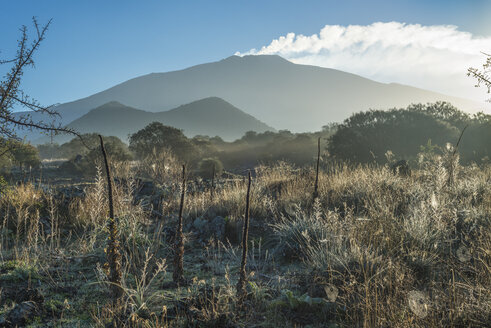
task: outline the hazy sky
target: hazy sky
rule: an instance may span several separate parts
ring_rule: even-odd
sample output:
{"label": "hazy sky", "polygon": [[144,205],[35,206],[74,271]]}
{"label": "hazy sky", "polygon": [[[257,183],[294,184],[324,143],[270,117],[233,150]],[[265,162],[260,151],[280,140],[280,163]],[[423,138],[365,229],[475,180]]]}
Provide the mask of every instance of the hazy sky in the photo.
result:
{"label": "hazy sky", "polygon": [[[0,0],[0,57],[5,58],[14,53],[21,24],[32,28],[31,17],[36,15],[42,24],[53,18],[47,37],[36,57],[36,69],[27,71],[23,80],[24,90],[44,104],[70,101],[92,94],[139,75],[179,69],[201,63],[218,60],[237,53],[277,53],[295,62],[312,64],[345,70],[384,82],[397,82],[468,97],[478,100],[486,98],[485,90],[473,90],[473,79],[465,77],[466,66],[481,64],[484,59],[478,51],[491,52],[491,1],[484,0],[398,1],[287,1],[134,1]],[[0,69],[0,73],[4,73],[4,65]]]}

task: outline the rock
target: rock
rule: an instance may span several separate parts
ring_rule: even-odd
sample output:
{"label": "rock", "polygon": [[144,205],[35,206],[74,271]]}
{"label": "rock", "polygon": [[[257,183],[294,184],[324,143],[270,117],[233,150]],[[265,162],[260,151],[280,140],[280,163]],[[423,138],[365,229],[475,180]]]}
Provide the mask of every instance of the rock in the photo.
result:
{"label": "rock", "polygon": [[329,302],[335,302],[339,293],[339,291],[337,287],[332,284],[326,284],[328,285],[324,286],[324,290],[326,294],[326,296]]}
{"label": "rock", "polygon": [[471,260],[472,259],[472,255],[469,249],[464,245],[460,245],[456,252],[457,258],[458,258],[460,262],[467,262]]}
{"label": "rock", "polygon": [[206,240],[212,237],[221,240],[225,237],[225,230],[226,222],[224,218],[219,215],[210,221],[199,217],[194,220],[192,226],[197,232],[201,240]]}
{"label": "rock", "polygon": [[216,216],[212,221],[210,227],[212,231],[211,231],[213,236],[220,240],[222,240],[223,239],[225,235],[225,231],[226,221],[223,217],[220,216]]}
{"label": "rock", "polygon": [[21,303],[27,301],[33,301],[40,304],[44,302],[44,297],[41,293],[39,289],[35,288],[31,288],[27,286],[27,282],[23,283],[18,283],[14,285],[10,286],[2,286],[1,297],[0,302],[0,306],[4,304],[8,300],[12,301],[16,303]]}
{"label": "rock", "polygon": [[138,188],[137,193],[140,195],[150,196],[154,194],[155,190],[155,186],[153,182],[151,181],[142,181],[138,184]]}
{"label": "rock", "polygon": [[225,230],[225,237],[224,239],[229,242],[233,245],[236,245],[240,243],[242,232],[243,220],[236,219],[234,220],[230,220],[226,223]]}
{"label": "rock", "polygon": [[201,217],[199,217],[194,220],[193,225],[194,229],[198,230],[198,231],[200,234],[206,231],[208,227],[207,228],[208,222],[209,221],[199,218]]}
{"label": "rock", "polygon": [[19,326],[23,326],[31,319],[35,317],[38,312],[38,307],[36,303],[31,301],[27,301],[16,305],[9,313],[7,317],[7,325],[13,327]]}
{"label": "rock", "polygon": [[73,160],[74,163],[76,164],[80,164],[82,162],[83,158],[83,156],[79,154],[77,154]]}
{"label": "rock", "polygon": [[212,205],[212,207],[208,208],[204,214],[205,217],[209,218],[213,218],[217,216],[216,210],[215,210]]}
{"label": "rock", "polygon": [[44,297],[41,293],[39,289],[27,288],[20,288],[16,293],[15,297],[15,301],[18,303],[28,301],[32,301],[38,303],[43,303],[44,301]]}

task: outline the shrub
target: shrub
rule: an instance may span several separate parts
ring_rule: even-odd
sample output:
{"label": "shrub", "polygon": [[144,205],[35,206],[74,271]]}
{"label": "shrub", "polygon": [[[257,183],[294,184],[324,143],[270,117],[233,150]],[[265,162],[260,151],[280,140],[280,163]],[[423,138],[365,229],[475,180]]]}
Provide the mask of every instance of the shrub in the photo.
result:
{"label": "shrub", "polygon": [[198,165],[198,175],[203,178],[206,179],[211,179],[213,174],[214,171],[215,173],[215,177],[219,177],[222,175],[223,171],[223,165],[220,160],[219,160],[215,158],[204,158],[206,159],[201,160]]}

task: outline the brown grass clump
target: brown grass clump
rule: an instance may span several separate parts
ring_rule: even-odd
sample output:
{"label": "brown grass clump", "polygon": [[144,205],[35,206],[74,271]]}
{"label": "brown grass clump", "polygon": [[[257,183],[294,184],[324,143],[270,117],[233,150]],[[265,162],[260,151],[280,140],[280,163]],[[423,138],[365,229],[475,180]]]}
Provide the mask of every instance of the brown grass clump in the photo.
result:
{"label": "brown grass clump", "polygon": [[[40,325],[107,326],[117,316],[120,327],[249,327],[266,326],[303,327],[487,327],[491,308],[491,167],[459,166],[456,156],[440,156],[423,156],[410,176],[394,175],[390,167],[330,165],[328,173],[320,166],[318,177],[318,196],[312,202],[312,183],[316,178],[316,168],[296,168],[286,163],[254,168],[254,189],[240,177],[221,178],[211,198],[207,182],[164,179],[156,185],[156,197],[162,200],[162,210],[156,211],[148,205],[149,199],[139,197],[136,186],[142,177],[140,164],[111,164],[114,175],[113,196],[115,224],[121,244],[121,304],[115,308],[106,292],[108,280],[102,269],[107,229],[108,196],[101,171],[83,195],[68,199],[58,196],[49,187],[42,190],[34,184],[9,185],[0,198],[1,223],[0,320],[8,315],[15,305],[27,301],[34,302],[41,311],[36,319]],[[169,257],[180,255],[174,270],[184,263],[189,284],[172,284],[175,273],[166,269]],[[245,289],[247,293],[247,311],[236,312]],[[231,236],[240,229],[245,212],[242,244]],[[222,229],[224,224],[226,233],[219,236],[205,233]],[[167,167],[161,176],[177,169]],[[230,282],[239,279],[237,286]]]}

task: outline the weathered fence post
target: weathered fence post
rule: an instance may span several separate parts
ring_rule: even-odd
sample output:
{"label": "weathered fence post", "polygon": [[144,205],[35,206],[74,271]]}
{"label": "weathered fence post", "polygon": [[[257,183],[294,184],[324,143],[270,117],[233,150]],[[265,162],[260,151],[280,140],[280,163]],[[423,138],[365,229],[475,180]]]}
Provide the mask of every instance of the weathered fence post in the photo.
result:
{"label": "weathered fence post", "polygon": [[100,143],[104,161],[107,179],[108,191],[109,213],[108,227],[109,231],[109,237],[107,251],[107,261],[109,272],[109,281],[111,285],[113,300],[115,303],[122,296],[121,281],[121,259],[120,246],[118,238],[118,232],[117,221],[114,214],[113,193],[111,176],[109,163],[102,136],[99,134]]}
{"label": "weathered fence post", "polygon": [[237,284],[237,296],[239,299],[240,303],[246,295],[247,273],[246,274],[247,252],[248,235],[249,225],[249,214],[250,200],[251,178],[251,174],[249,170],[248,175],[248,183],[246,199],[246,206],[242,237],[242,254],[241,265],[239,275],[239,280]]}
{"label": "weathered fence post", "polygon": [[468,126],[467,124],[462,130],[459,137],[457,142],[454,148],[454,150],[449,161],[450,161],[448,171],[448,178],[447,183],[448,187],[453,185],[455,181],[454,180],[455,172],[454,172],[457,168],[456,158],[456,154],[464,132]]}
{"label": "weathered fence post", "polygon": [[183,210],[185,197],[186,187],[186,177],[185,164],[182,167],[182,187],[180,203],[178,222],[178,226],[176,232],[175,238],[174,259],[174,263],[173,280],[175,284],[179,285],[184,282],[183,273],[183,263],[184,249],[183,226]]}
{"label": "weathered fence post", "polygon": [[314,201],[317,197],[318,199],[318,186],[319,174],[320,156],[320,142],[321,138],[319,136],[318,141],[318,151],[317,158],[316,171],[316,175],[314,187],[313,197]]}
{"label": "weathered fence post", "polygon": [[215,163],[213,163],[212,174],[211,184],[210,195],[210,201],[213,202],[214,198],[215,179]]}

